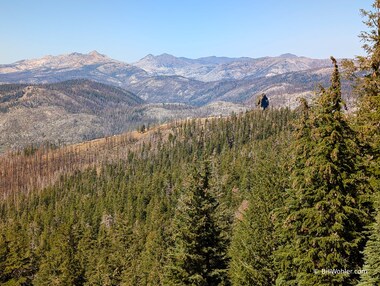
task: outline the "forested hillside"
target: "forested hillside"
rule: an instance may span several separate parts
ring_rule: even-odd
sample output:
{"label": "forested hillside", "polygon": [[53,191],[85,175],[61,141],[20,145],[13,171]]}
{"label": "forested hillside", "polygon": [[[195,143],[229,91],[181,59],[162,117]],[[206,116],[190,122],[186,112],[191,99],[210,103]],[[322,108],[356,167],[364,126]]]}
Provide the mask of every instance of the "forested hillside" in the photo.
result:
{"label": "forested hillside", "polygon": [[144,126],[131,133],[64,147],[48,145],[38,148],[32,147],[2,156],[0,172],[0,285],[235,285],[311,285],[380,285],[380,67],[380,0],[375,0],[372,11],[362,11],[371,32],[361,34],[367,55],[344,63],[345,74],[352,78],[353,90],[358,96],[356,112],[347,112],[342,90],[340,68],[336,59],[331,56],[332,72],[328,88],[320,87],[313,102],[301,99],[297,110],[279,109],[253,110],[229,116],[182,120],[149,129]]}
{"label": "forested hillside", "polygon": [[[287,150],[289,139],[289,123],[295,114],[287,110],[274,110],[269,112],[256,111],[229,118],[184,121],[173,126],[163,134],[158,129],[150,140],[124,153],[117,161],[62,176],[56,184],[39,191],[15,192],[1,203],[2,226],[1,265],[3,283],[26,281],[35,285],[53,285],[55,280],[60,285],[94,285],[117,285],[122,282],[126,285],[158,285],[163,283],[172,233],[174,214],[178,198],[192,186],[193,171],[207,161],[210,166],[209,182],[231,221],[241,204],[243,208],[250,190],[260,182],[262,177],[271,172],[273,176],[286,170]],[[33,173],[24,175],[32,177]]]}

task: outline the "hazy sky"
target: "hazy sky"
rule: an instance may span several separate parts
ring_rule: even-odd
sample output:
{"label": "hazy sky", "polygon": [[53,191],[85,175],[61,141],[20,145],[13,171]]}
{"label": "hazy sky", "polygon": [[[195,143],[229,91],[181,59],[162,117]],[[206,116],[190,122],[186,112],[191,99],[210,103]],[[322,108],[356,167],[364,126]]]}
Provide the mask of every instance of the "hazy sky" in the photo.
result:
{"label": "hazy sky", "polygon": [[50,54],[55,55],[76,52],[86,53],[95,50],[116,59],[128,62],[134,62],[150,53],[156,55],[164,53],[193,58],[208,56],[251,57],[274,56],[287,53],[316,58],[326,58],[332,55],[339,58],[363,54],[358,34],[367,28],[362,23],[359,8],[369,9],[373,1],[367,0],[178,0],[33,0],[0,0],[0,63],[4,64],[27,58],[35,58]]}

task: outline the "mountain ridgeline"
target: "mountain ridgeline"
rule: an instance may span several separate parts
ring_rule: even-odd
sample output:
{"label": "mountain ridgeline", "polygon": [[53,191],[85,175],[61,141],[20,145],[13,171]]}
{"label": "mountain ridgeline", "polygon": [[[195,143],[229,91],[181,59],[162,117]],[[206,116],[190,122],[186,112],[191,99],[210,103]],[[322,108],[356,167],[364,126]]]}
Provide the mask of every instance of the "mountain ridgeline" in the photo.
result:
{"label": "mountain ridgeline", "polygon": [[[79,80],[66,81],[53,84],[36,85],[16,84],[0,85],[0,96],[3,112],[7,112],[10,107],[17,105],[20,107],[36,107],[49,104],[59,106],[73,113],[79,113],[82,111],[95,113],[103,109],[109,108],[113,108],[119,105],[135,106],[144,103],[143,100],[132,93],[122,89],[99,83],[87,80]],[[60,93],[64,94],[63,97]]]}
{"label": "mountain ridgeline", "polygon": [[52,83],[74,79],[86,79],[123,88],[134,93],[149,103],[182,103],[200,106],[216,101],[225,101],[245,104],[258,94],[264,92],[270,96],[274,107],[288,106],[294,108],[296,104],[296,98],[300,96],[312,97],[316,89],[317,82],[327,86],[329,74],[331,70],[328,60],[311,59],[287,54],[278,57],[248,58],[209,57],[197,59],[182,58],[166,54],[157,56],[149,55],[135,63],[129,64],[117,61],[94,51],[88,54],[75,53],[57,56],[48,56],[38,59],[21,61],[6,65],[0,65],[0,83]]}

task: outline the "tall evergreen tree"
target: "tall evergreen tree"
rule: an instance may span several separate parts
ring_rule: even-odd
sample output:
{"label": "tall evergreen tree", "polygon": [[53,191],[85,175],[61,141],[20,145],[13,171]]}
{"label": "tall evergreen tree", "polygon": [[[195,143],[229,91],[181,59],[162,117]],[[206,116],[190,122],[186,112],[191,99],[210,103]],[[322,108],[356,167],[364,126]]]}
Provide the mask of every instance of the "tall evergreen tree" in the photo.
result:
{"label": "tall evergreen tree", "polygon": [[187,188],[179,200],[174,221],[174,245],[169,255],[168,278],[167,284],[172,285],[197,285],[201,286],[224,285],[228,285],[227,271],[228,261],[227,253],[228,241],[223,232],[218,221],[218,211],[219,203],[213,193],[213,190],[210,184],[210,168],[207,162],[203,166],[195,170]]}
{"label": "tall evergreen tree", "polygon": [[0,243],[0,265],[1,269],[0,278],[1,285],[30,285],[36,270],[38,264],[35,251],[30,242],[30,238],[25,229],[25,225],[19,222],[14,222],[10,228],[6,229],[7,233],[1,234]]}
{"label": "tall evergreen tree", "polygon": [[369,31],[365,31],[360,34],[360,38],[364,43],[363,47],[367,54],[366,56],[359,56],[356,60],[357,65],[352,61],[346,61],[345,66],[349,76],[355,80],[354,89],[358,96],[358,107],[356,119],[356,126],[358,130],[365,147],[366,155],[368,156],[370,169],[373,175],[371,182],[375,189],[380,189],[380,98],[380,0],[375,0],[372,6],[372,11],[361,10],[362,16],[365,17],[364,23],[369,29]]}
{"label": "tall evergreen tree", "polygon": [[33,282],[36,285],[83,285],[84,280],[83,275],[83,270],[77,256],[77,245],[78,243],[77,226],[72,223],[61,225],[54,236],[50,250],[46,254],[46,256],[42,259],[39,270]]}
{"label": "tall evergreen tree", "polygon": [[323,273],[326,269],[347,270],[355,270],[362,267],[363,261],[361,253],[365,240],[363,231],[369,220],[368,210],[364,201],[367,186],[365,178],[361,172],[360,149],[356,140],[356,135],[347,123],[342,110],[342,104],[340,78],[336,60],[332,58],[334,69],[331,80],[331,86],[326,90],[322,89],[319,97],[303,129],[307,131],[310,125],[310,132],[305,132],[297,142],[305,152],[303,156],[298,150],[292,173],[292,183],[285,206],[280,213],[283,218],[277,229],[279,237],[284,244],[276,251],[280,273],[277,280],[277,285],[353,285],[357,283],[358,277],[350,273],[346,272],[335,275]]}
{"label": "tall evergreen tree", "polygon": [[[297,193],[291,189],[286,192],[285,199],[282,201],[286,203],[285,207],[274,210],[275,224],[280,224],[280,227],[277,227],[275,236],[277,239],[280,246],[280,251],[275,251],[274,256],[275,264],[279,264],[280,267],[276,267],[279,272],[277,284],[282,285],[292,285],[297,273],[296,271],[297,267],[294,263],[296,255],[296,252],[291,250],[292,246],[289,242],[294,240],[294,233],[289,230],[284,232],[282,224],[287,218],[291,212],[299,210],[300,206],[292,203],[297,202]],[[299,116],[294,125],[293,140],[293,148],[292,152],[293,160],[290,160],[291,168],[291,178],[294,182],[289,182],[293,187],[295,183],[302,184],[307,159],[310,157],[311,150],[313,149],[313,143],[311,136],[311,129],[312,131],[310,116],[311,110],[306,100],[302,98],[298,110]],[[281,272],[281,269],[287,269]]]}
{"label": "tall evergreen tree", "polygon": [[[380,188],[380,0],[375,0],[372,6],[374,10],[370,11],[361,10],[364,21],[369,30],[361,33],[360,37],[364,43],[363,47],[368,55],[357,57],[358,66],[355,66],[354,61],[346,62],[350,75],[356,79],[355,86],[355,90],[359,96],[358,103],[358,109],[356,119],[356,126],[361,136],[367,161],[366,162],[371,173],[371,185],[376,190],[373,201],[377,201],[377,216],[374,224],[370,229],[370,237],[365,249],[365,271],[362,276],[361,285],[378,285],[380,282],[380,261],[379,257],[380,241],[380,219],[379,215],[380,209],[379,200],[380,196],[379,192]],[[359,76],[355,76],[356,71],[360,71]]]}
{"label": "tall evergreen tree", "polygon": [[358,119],[361,133],[365,136],[365,140],[369,141],[373,148],[373,154],[378,161],[379,156],[380,140],[380,56],[380,0],[375,0],[373,5],[374,11],[368,11],[362,10],[362,15],[367,18],[364,22],[371,30],[368,32],[362,32],[360,36],[365,43],[363,47],[367,53],[367,56],[358,57],[357,59],[360,63],[359,70],[366,73],[364,77],[359,77],[358,79],[357,90],[360,96],[359,100]]}
{"label": "tall evergreen tree", "polygon": [[285,164],[286,156],[279,154],[278,150],[286,150],[278,146],[289,141],[284,138],[281,143],[273,144],[268,140],[263,141],[262,144],[255,144],[254,148],[262,151],[252,161],[249,174],[250,180],[248,201],[243,201],[236,215],[236,220],[233,233],[230,250],[231,260],[229,270],[232,284],[237,286],[252,285],[263,286],[275,284],[276,274],[273,258],[273,250],[276,245],[276,239],[274,235],[274,227],[272,215],[272,211],[282,205],[282,200],[281,193],[286,185],[287,171]]}

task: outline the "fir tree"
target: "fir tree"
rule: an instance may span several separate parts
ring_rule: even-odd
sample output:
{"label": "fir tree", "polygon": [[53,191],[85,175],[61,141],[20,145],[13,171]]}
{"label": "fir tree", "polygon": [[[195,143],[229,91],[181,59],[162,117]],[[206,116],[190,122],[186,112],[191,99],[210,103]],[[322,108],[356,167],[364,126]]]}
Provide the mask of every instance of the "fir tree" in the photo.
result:
{"label": "fir tree", "polygon": [[195,171],[192,176],[189,187],[185,190],[178,203],[176,214],[174,220],[174,245],[169,255],[170,264],[168,267],[168,284],[173,285],[202,285],[206,286],[217,285],[228,285],[227,271],[228,261],[227,253],[228,239],[223,236],[223,229],[221,229],[217,214],[219,204],[214,195],[210,182],[210,168],[207,162],[205,165]]}
{"label": "fir tree", "polygon": [[360,36],[365,43],[363,47],[367,53],[367,56],[357,58],[360,64],[359,70],[364,71],[367,75],[358,79],[357,90],[359,93],[359,100],[358,119],[361,132],[372,145],[374,155],[379,156],[380,140],[380,56],[380,0],[376,0],[373,5],[374,11],[368,11],[362,10],[362,15],[367,18],[364,22],[371,30],[368,32],[362,32]]}
{"label": "fir tree", "polygon": [[0,279],[1,285],[31,285],[31,282],[36,271],[37,262],[35,250],[30,243],[30,237],[26,235],[25,225],[19,222],[15,222],[9,229],[7,234],[2,234],[0,241],[0,266],[2,270],[0,274]]}
{"label": "fir tree", "polygon": [[111,240],[109,231],[105,227],[101,226],[99,232],[97,241],[93,250],[89,251],[89,253],[93,258],[90,265],[87,265],[86,280],[85,285],[105,285],[103,286],[119,285],[121,277],[121,269],[120,264],[117,258],[120,253],[116,250]]}
{"label": "fir tree", "polygon": [[[320,272],[324,269],[342,269],[355,270],[361,268],[363,261],[361,252],[365,241],[364,228],[369,222],[368,210],[363,199],[366,192],[367,183],[364,176],[361,172],[360,149],[356,140],[356,134],[348,125],[342,111],[341,89],[337,61],[333,58],[334,69],[331,80],[331,85],[326,91],[323,88],[309,119],[305,123],[305,128],[300,129],[308,132],[300,132],[299,145],[292,173],[292,183],[285,206],[279,216],[283,218],[277,231],[283,245],[276,252],[280,273],[277,280],[277,285],[353,285],[357,283],[358,277],[352,274],[325,275]],[[303,156],[300,150],[304,150]]]}
{"label": "fir tree", "polygon": [[[360,37],[364,43],[363,47],[368,55],[357,57],[358,66],[355,66],[354,61],[346,62],[350,75],[356,80],[355,85],[355,90],[359,97],[358,102],[358,109],[356,119],[356,126],[363,142],[367,166],[371,173],[371,185],[373,189],[378,191],[374,195],[373,201],[379,202],[380,178],[380,0],[375,0],[372,6],[374,10],[370,11],[360,10],[365,18],[364,22],[370,30],[361,33]],[[379,224],[380,220],[379,215],[380,206],[378,204],[376,220],[370,229],[370,237],[365,249],[365,271],[361,278],[361,285],[378,285],[380,280],[380,268],[379,251],[380,243]],[[360,70],[359,77],[354,73]]]}
{"label": "fir tree", "polygon": [[[233,233],[230,250],[231,261],[229,267],[232,284],[237,286],[250,285],[257,285],[259,286],[274,285],[276,277],[276,271],[273,259],[273,250],[276,245],[276,239],[274,235],[274,226],[273,222],[272,211],[282,205],[281,192],[286,185],[287,171],[285,164],[286,156],[278,152],[280,150],[285,150],[285,148],[279,148],[278,144],[272,144],[267,140],[258,145],[253,146],[262,151],[252,161],[248,175],[250,179],[249,192],[248,201],[243,200],[236,215],[236,220]],[[286,144],[288,138],[284,138],[281,142]]]}
{"label": "fir tree", "polygon": [[361,10],[362,16],[366,18],[364,22],[370,30],[361,33],[360,38],[364,43],[363,47],[367,54],[366,56],[360,56],[356,58],[357,65],[352,61],[345,61],[345,66],[349,77],[355,81],[354,90],[358,96],[358,108],[356,116],[356,127],[361,135],[361,139],[366,148],[364,149],[368,158],[368,164],[373,175],[371,182],[375,189],[380,189],[380,97],[380,0],[375,0],[373,4],[373,11],[369,11]]}
{"label": "fir tree", "polygon": [[83,285],[84,280],[83,275],[83,270],[78,259],[77,254],[78,236],[76,232],[76,226],[71,223],[60,226],[59,228],[54,236],[50,250],[46,254],[46,256],[42,259],[39,271],[34,280],[34,285]]}

